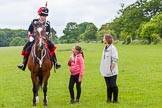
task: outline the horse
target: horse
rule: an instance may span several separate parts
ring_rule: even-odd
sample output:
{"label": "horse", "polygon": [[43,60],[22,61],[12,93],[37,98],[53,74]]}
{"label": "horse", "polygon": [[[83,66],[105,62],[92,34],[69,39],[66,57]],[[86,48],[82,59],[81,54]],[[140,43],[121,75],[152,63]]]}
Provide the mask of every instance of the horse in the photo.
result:
{"label": "horse", "polygon": [[52,62],[50,57],[49,52],[46,46],[47,37],[46,36],[46,30],[45,23],[36,22],[38,23],[33,23],[34,29],[35,41],[33,45],[29,56],[27,66],[28,64],[28,69],[30,70],[31,74],[31,78],[33,86],[33,90],[32,88],[33,94],[33,106],[36,106],[37,102],[38,104],[39,102],[38,92],[39,88],[43,86],[43,91],[44,95],[43,102],[44,106],[47,106],[47,90],[48,80],[50,76],[50,71],[52,68]]}

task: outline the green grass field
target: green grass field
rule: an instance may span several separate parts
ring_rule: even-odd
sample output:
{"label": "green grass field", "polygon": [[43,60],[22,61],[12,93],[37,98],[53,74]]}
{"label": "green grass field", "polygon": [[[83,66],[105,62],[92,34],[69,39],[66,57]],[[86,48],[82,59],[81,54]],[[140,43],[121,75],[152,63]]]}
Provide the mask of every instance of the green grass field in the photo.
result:
{"label": "green grass field", "polygon": [[[106,88],[104,80],[100,73],[99,69],[102,50],[104,46],[102,43],[79,43],[83,48],[84,53],[85,57],[85,72],[83,78],[81,99],[79,104],[70,105],[69,102],[70,98],[68,90],[68,85],[70,73],[68,69],[67,62],[71,53],[71,48],[75,45],[79,44],[69,44],[57,45],[58,47],[56,52],[58,60],[63,66],[55,74],[53,69],[52,69],[48,87],[48,108],[107,108],[105,107],[112,108],[162,108],[162,45],[115,45],[118,49],[119,55],[119,73],[117,82],[119,87],[119,104],[106,104]],[[30,73],[27,68],[25,72],[18,70],[16,66],[21,63],[22,59],[21,52],[22,47],[4,47],[0,49],[0,108],[33,108],[32,103],[33,94],[32,93],[32,83],[30,77]],[[40,89],[39,93],[40,103],[35,108],[43,108],[43,93]]]}

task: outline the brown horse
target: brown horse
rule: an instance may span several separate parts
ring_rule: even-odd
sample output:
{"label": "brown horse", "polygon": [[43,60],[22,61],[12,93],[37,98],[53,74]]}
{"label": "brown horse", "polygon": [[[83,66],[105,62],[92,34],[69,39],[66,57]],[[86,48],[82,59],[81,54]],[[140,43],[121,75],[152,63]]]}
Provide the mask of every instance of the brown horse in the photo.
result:
{"label": "brown horse", "polygon": [[31,76],[33,87],[33,106],[37,106],[35,105],[39,102],[38,91],[39,87],[41,87],[43,86],[44,99],[43,100],[44,106],[47,106],[47,91],[48,79],[50,76],[50,71],[52,67],[52,64],[48,50],[46,47],[46,40],[47,42],[46,35],[46,30],[45,23],[36,22],[38,23],[33,23],[34,28],[35,42],[33,46],[30,54],[28,60],[28,67],[31,72]]}

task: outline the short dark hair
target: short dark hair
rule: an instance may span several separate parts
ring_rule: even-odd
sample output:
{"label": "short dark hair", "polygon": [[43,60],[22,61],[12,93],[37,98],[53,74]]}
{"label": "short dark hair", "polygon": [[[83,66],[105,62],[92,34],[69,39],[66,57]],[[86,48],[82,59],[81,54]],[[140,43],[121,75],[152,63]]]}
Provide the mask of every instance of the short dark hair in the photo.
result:
{"label": "short dark hair", "polygon": [[110,34],[105,34],[104,36],[105,40],[109,43],[107,44],[112,44],[113,42],[113,36]]}

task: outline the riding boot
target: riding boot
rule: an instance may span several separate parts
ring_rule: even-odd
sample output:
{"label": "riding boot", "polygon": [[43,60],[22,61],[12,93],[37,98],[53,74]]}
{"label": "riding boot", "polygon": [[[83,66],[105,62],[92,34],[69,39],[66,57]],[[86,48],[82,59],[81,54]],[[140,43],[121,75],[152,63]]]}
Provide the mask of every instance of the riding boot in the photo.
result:
{"label": "riding boot", "polygon": [[52,60],[54,65],[56,69],[60,68],[61,66],[57,61],[57,59],[55,53],[54,54],[52,57]]}
{"label": "riding boot", "polygon": [[118,103],[118,87],[114,87],[112,88],[113,90],[113,103]]}
{"label": "riding boot", "polygon": [[29,56],[24,56],[22,64],[17,66],[18,68],[24,71],[25,71],[26,65],[27,65],[28,57]]}

